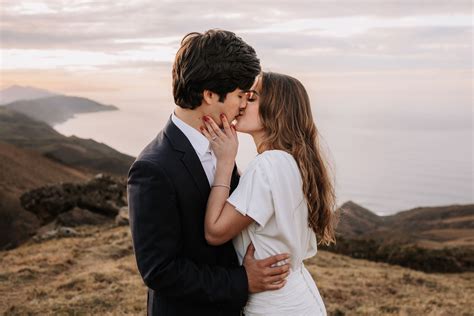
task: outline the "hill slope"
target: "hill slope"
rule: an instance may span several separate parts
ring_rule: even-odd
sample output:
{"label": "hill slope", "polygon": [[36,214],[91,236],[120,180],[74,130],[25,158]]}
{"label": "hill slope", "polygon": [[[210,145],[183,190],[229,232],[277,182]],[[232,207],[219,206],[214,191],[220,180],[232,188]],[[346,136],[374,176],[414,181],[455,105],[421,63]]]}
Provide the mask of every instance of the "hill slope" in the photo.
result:
{"label": "hill slope", "polygon": [[22,148],[32,149],[39,152],[45,156],[56,161],[72,167],[76,169],[79,168],[96,172],[106,172],[122,176],[126,175],[129,168],[134,159],[133,157],[123,154],[108,146],[90,139],[83,139],[73,136],[67,137],[59,133],[45,123],[33,119],[23,114],[4,107],[0,107],[0,141],[6,142]]}
{"label": "hill slope", "polygon": [[338,210],[338,215],[340,219],[337,228],[337,232],[341,234],[346,237],[354,237],[363,236],[366,234],[379,228],[382,222],[382,218],[373,213],[369,210],[351,201],[344,203]]}
{"label": "hill slope", "polygon": [[[123,314],[144,315],[146,306],[146,289],[137,271],[128,226],[80,227],[78,237],[51,240],[41,243],[30,242],[16,249],[0,253],[0,313],[5,315],[42,314],[119,315]],[[470,315],[474,307],[473,273],[453,274],[427,274],[395,266],[354,259],[320,250],[315,257],[307,261],[306,265],[315,279],[330,315]]]}
{"label": "hill slope", "polygon": [[438,248],[462,246],[470,246],[474,247],[474,205],[457,205],[434,207],[420,207],[398,213],[388,216],[379,216],[353,202],[349,201],[339,208],[340,220],[337,230],[338,234],[345,238],[369,238],[382,241],[385,243],[396,243],[413,244],[427,248]]}
{"label": "hill slope", "polygon": [[0,142],[0,219],[0,249],[13,247],[25,240],[32,234],[39,225],[38,219],[31,213],[26,211],[21,207],[19,199],[20,195],[25,191],[33,189],[37,187],[62,182],[76,182],[86,180],[90,175],[73,169],[53,161],[33,151],[18,148],[12,145]]}
{"label": "hill slope", "polygon": [[346,202],[337,212],[340,218],[336,231],[337,235],[337,243],[324,249],[360,258],[397,264],[419,270],[430,272],[451,272],[474,271],[474,205],[458,205],[435,207],[421,207],[402,212],[389,216],[378,216],[366,209],[352,202]]}

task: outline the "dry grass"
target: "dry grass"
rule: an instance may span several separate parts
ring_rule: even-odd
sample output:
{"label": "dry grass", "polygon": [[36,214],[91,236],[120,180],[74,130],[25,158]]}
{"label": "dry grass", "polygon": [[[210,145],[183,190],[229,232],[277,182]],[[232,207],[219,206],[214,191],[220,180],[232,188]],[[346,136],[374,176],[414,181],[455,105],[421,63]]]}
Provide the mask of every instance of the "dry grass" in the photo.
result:
{"label": "dry grass", "polygon": [[[128,227],[86,227],[79,229],[83,236],[47,241],[39,244],[29,243],[13,250],[0,253],[0,313],[7,315],[38,315],[144,315],[146,304],[146,289],[138,274],[132,251]],[[314,276],[331,315],[471,315],[474,308],[474,273],[456,274],[427,274],[385,264],[353,259],[340,255],[321,251],[317,256],[307,262],[308,268]]]}
{"label": "dry grass", "polygon": [[387,264],[355,259],[340,255],[327,252],[321,252],[305,263],[315,279],[322,296],[331,315],[474,315],[474,273],[450,274],[429,274]]}
{"label": "dry grass", "polygon": [[30,243],[17,249],[5,252],[0,257],[0,311],[7,315],[43,314],[66,315],[101,315],[144,314],[144,308],[146,304],[146,289],[139,278],[134,259],[128,229],[124,227],[110,228],[105,230],[97,227],[82,228],[84,236],[76,238],[66,238],[58,240],[52,240],[39,244]]}

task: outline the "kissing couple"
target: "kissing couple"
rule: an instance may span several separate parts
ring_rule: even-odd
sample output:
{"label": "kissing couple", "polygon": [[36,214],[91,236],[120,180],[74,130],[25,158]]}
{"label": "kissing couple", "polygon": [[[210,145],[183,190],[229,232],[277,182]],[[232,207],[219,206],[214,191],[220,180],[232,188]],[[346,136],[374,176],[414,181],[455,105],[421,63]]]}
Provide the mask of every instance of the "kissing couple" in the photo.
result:
{"label": "kissing couple", "polygon": [[[147,315],[326,315],[325,306],[314,281],[302,261],[316,255],[318,243],[331,243],[335,240],[333,220],[335,201],[334,187],[319,145],[319,135],[313,119],[308,95],[303,85],[295,78],[282,74],[262,72],[255,50],[232,32],[221,30],[210,30],[204,33],[190,33],[184,37],[175,58],[172,73],[173,94],[176,107],[163,130],[143,150],[130,168],[127,187],[133,245],[139,272],[148,289]],[[258,154],[241,175],[235,163],[238,146],[237,132],[250,134],[254,139]]]}

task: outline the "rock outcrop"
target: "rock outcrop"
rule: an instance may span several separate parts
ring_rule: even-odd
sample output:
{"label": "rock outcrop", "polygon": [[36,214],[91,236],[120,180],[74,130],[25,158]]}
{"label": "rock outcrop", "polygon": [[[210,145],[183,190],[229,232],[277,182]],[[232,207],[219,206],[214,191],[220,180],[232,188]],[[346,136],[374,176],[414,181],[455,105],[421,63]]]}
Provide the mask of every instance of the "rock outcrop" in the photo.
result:
{"label": "rock outcrop", "polygon": [[83,222],[92,222],[99,221],[102,219],[89,213],[91,212],[106,217],[113,219],[119,214],[119,209],[127,205],[126,196],[126,185],[124,180],[120,180],[107,175],[100,174],[91,180],[85,183],[66,183],[41,187],[23,194],[20,199],[22,205],[24,209],[33,213],[38,217],[43,225],[53,221],[58,218],[59,221],[70,222],[74,225]]}
{"label": "rock outcrop", "polygon": [[122,207],[119,211],[118,215],[115,218],[115,222],[117,226],[129,225],[129,211],[128,207]]}
{"label": "rock outcrop", "polygon": [[109,217],[96,213],[92,212],[88,210],[76,207],[64,213],[59,214],[56,220],[57,224],[62,226],[69,227],[75,227],[83,225],[99,225],[104,224],[110,221]]}

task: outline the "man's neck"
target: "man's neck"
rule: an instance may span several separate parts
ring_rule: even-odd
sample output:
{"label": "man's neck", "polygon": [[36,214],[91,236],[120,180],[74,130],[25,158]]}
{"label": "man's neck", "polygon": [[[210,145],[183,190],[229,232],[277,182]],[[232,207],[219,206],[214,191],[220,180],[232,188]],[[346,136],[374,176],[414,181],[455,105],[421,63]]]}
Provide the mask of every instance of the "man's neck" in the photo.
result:
{"label": "man's neck", "polygon": [[203,114],[199,112],[201,111],[196,110],[184,109],[179,106],[175,108],[174,113],[177,117],[187,124],[199,131],[200,131],[200,127],[203,126],[202,115]]}

